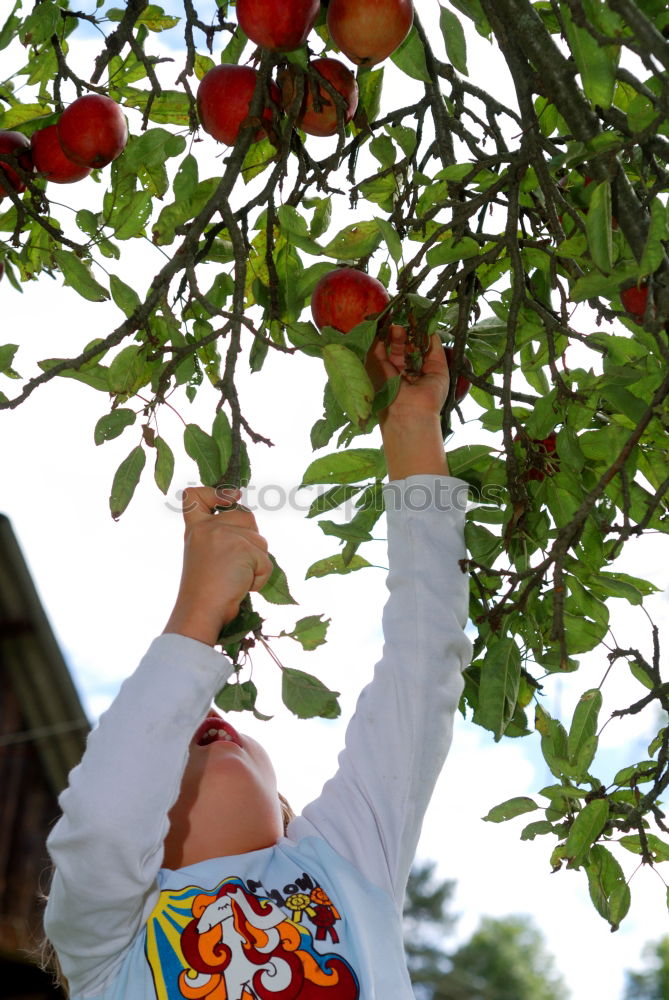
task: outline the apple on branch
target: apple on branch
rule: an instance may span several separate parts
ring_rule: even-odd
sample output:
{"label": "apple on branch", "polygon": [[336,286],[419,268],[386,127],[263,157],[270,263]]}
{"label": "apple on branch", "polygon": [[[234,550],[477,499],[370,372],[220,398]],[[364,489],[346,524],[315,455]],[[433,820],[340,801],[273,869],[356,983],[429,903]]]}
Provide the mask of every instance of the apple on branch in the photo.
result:
{"label": "apple on branch", "polygon": [[[230,146],[235,144],[241,127],[249,115],[249,109],[259,76],[258,72],[250,67],[227,64],[212,67],[201,79],[197,92],[197,105],[200,121],[205,131],[218,141]],[[262,126],[254,133],[253,142],[260,141],[272,124],[272,108],[266,104],[261,116]],[[270,92],[271,100],[280,105],[281,96],[277,86],[271,82]]]}
{"label": "apple on branch", "polygon": [[[15,168],[18,164],[25,172],[31,172],[33,168],[30,146],[30,141],[21,132],[0,130],[0,166],[6,174],[6,181],[17,194],[22,193],[27,188],[24,180]],[[2,183],[4,179],[0,179],[0,199],[5,196],[6,190]]]}
{"label": "apple on branch", "polygon": [[639,285],[635,284],[622,290],[620,294],[622,304],[627,311],[638,320],[642,320],[646,313],[649,291],[647,283],[645,282]]}
{"label": "apple on branch", "polygon": [[267,49],[282,52],[292,51],[302,45],[313,27],[320,10],[320,0],[237,0],[236,8],[239,25],[250,40]]}
{"label": "apple on branch", "polygon": [[[308,134],[322,137],[335,135],[339,127],[337,101],[324,85],[317,83],[307,74],[303,74],[303,82],[304,94],[296,123],[298,127]],[[324,78],[341,96],[344,104],[343,111],[343,124],[348,124],[352,119],[357,108],[359,94],[357,82],[352,72],[338,60],[330,58],[320,58],[311,62],[310,67],[319,76]],[[291,65],[279,75],[284,110],[288,110],[296,95],[298,74],[303,73],[298,67]]]}
{"label": "apple on branch", "polygon": [[412,27],[414,9],[411,0],[330,0],[327,15],[327,25],[332,39],[339,48],[352,62],[365,67],[373,66],[387,58],[405,39]]}
{"label": "apple on branch", "polygon": [[91,173],[91,168],[79,165],[65,155],[59,139],[57,125],[50,125],[33,133],[31,140],[32,157],[35,170],[48,181],[59,183],[72,183],[83,179]]}
{"label": "apple on branch", "polygon": [[[558,471],[559,461],[556,452],[556,434],[553,432],[543,439],[528,438],[527,435],[521,435],[519,431],[514,437],[514,441],[519,441],[527,451],[528,461],[528,467],[520,478],[524,481],[542,481],[548,476],[552,476]],[[548,455],[555,455],[554,460],[549,460]]]}
{"label": "apple on branch", "polygon": [[126,119],[119,105],[106,96],[97,94],[87,94],[77,99],[65,109],[58,120],[57,127],[58,138],[63,152],[68,159],[81,166],[91,168],[102,168],[117,158],[123,151],[127,142],[128,130]]}
{"label": "apple on branch", "polygon": [[311,309],[314,322],[320,331],[325,326],[332,327],[345,334],[363,321],[376,318],[386,307],[391,299],[382,282],[353,267],[342,267],[329,272],[320,279],[313,290],[311,301]]}

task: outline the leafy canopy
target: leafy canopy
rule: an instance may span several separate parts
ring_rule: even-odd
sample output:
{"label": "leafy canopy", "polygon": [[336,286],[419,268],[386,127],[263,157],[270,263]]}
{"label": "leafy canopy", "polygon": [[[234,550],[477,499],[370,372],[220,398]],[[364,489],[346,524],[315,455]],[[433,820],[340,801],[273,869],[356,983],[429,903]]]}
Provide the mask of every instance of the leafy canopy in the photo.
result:
{"label": "leafy canopy", "polygon": [[[32,136],[84,92],[107,94],[126,111],[132,133],[122,156],[94,175],[92,207],[81,207],[76,193],[27,174],[24,194],[14,189],[1,165],[0,256],[5,282],[34,295],[43,276],[56,276],[87,302],[113,301],[119,321],[68,358],[43,357],[38,373],[22,374],[20,343],[0,345],[0,409],[16,408],[53,378],[76,378],[109,404],[93,433],[98,446],[123,434],[130,450],[111,480],[110,513],[119,518],[150,469],[164,494],[171,487],[176,447],[196,461],[203,483],[250,482],[247,442],[268,440],[250,424],[239,388],[241,365],[257,373],[276,353],[305,355],[328,372],[322,413],[312,413],[314,458],[302,481],[324,487],[309,512],[336,544],[332,557],[310,566],[307,576],[356,572],[370,565],[362,553],[382,512],[383,455],[367,438],[388,395],[372,398],[362,364],[374,329],[365,323],[347,337],[311,324],[308,309],[315,282],[340,262],[369,270],[389,288],[391,318],[411,325],[416,368],[431,331],[454,348],[454,375],[467,357],[473,367],[470,403],[478,441],[450,451],[451,471],[468,482],[474,501],[466,525],[476,654],[467,674],[461,710],[498,739],[537,733],[553,781],[533,798],[518,797],[491,809],[487,819],[496,822],[533,812],[521,838],[552,837],[552,866],[584,869],[594,906],[615,930],[629,908],[630,888],[619,858],[655,865],[669,858],[661,796],[669,780],[668,688],[660,673],[660,629],[649,624],[649,654],[610,631],[611,598],[641,607],[657,587],[616,562],[634,538],[668,531],[669,262],[667,255],[669,13],[663,0],[457,0],[417,12],[411,33],[388,62],[356,72],[361,100],[354,121],[325,142],[300,132],[294,105],[258,130],[269,84],[285,62],[309,73],[308,55],[334,52],[323,12],[305,47],[286,56],[254,49],[236,24],[234,6],[225,1],[176,4],[167,12],[157,4],[15,0],[0,31],[0,49],[16,70],[0,82],[0,128]],[[199,130],[195,95],[200,78],[218,62],[256,64],[259,82],[236,144],[208,171],[203,150],[216,144]],[[630,670],[639,698],[612,713],[623,719],[646,709],[662,720],[644,758],[606,777],[598,753],[599,734],[609,717],[605,681]],[[338,714],[337,696],[309,674],[283,668],[283,699],[298,716]],[[474,32],[505,60],[516,94],[507,107],[493,83],[482,87],[467,53]],[[221,641],[242,666],[248,649],[262,638],[263,619],[248,605]],[[570,718],[552,718],[543,705],[554,675],[582,693]],[[255,685],[241,678],[220,696],[227,709],[255,710]],[[327,621],[312,615],[287,634],[309,649],[324,641]],[[158,413],[167,405],[183,415],[183,441],[167,440],[158,433]],[[153,276],[129,281],[121,260],[130,246],[141,246]],[[188,400],[211,396],[211,420],[202,427],[188,418]],[[263,595],[276,603],[293,602],[279,566]],[[332,513],[349,501],[356,509],[348,523],[332,520]],[[597,669],[579,684],[579,662],[586,653]],[[391,68],[403,83],[389,102]],[[444,426],[455,418],[453,387]]]}

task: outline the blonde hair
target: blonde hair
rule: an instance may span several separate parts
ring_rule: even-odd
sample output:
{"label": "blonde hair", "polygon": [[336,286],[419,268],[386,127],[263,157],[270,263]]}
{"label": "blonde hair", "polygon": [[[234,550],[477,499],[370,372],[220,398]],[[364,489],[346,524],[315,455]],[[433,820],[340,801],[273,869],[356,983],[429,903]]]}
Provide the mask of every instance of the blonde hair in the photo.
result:
{"label": "blonde hair", "polygon": [[[44,936],[32,958],[38,966],[45,972],[50,974],[54,985],[60,988],[66,998],[70,996],[67,980],[63,972],[55,949],[48,937]],[[280,802],[284,833],[285,834],[290,823],[297,816],[287,799],[279,792],[278,797]],[[49,895],[41,893],[41,899],[45,905]],[[53,877],[54,868],[52,868],[49,877],[49,885]]]}

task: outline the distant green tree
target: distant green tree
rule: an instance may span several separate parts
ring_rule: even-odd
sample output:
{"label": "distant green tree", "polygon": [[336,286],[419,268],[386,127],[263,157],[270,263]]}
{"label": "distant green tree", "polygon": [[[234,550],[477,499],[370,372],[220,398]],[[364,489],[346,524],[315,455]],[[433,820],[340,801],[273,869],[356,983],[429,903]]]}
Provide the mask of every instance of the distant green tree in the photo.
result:
{"label": "distant green tree", "polygon": [[669,934],[659,940],[648,945],[644,951],[644,957],[649,960],[649,968],[641,972],[627,971],[626,978],[624,1000],[669,1000]]}
{"label": "distant green tree", "polygon": [[[405,946],[411,979],[418,1000],[567,1000],[569,992],[546,948],[542,934],[527,916],[512,916],[501,918],[484,917],[471,939],[455,951],[448,950],[444,942],[453,932],[458,917],[448,912],[455,886],[452,880],[436,881],[434,862],[423,862],[413,868],[408,884],[404,915],[405,921]],[[666,994],[634,994],[625,1000],[654,1000]]]}
{"label": "distant green tree", "polygon": [[409,971],[416,995],[419,1000],[431,1000],[435,987],[450,970],[450,962],[443,942],[453,931],[458,917],[448,912],[456,883],[452,880],[438,881],[435,876],[436,863],[431,860],[414,864],[408,883],[404,910],[405,946]]}
{"label": "distant green tree", "polygon": [[484,917],[471,939],[451,955],[451,969],[435,993],[432,1000],[566,1000],[569,993],[562,977],[556,970],[553,957],[547,952],[542,934],[528,916],[510,916],[502,918]]}

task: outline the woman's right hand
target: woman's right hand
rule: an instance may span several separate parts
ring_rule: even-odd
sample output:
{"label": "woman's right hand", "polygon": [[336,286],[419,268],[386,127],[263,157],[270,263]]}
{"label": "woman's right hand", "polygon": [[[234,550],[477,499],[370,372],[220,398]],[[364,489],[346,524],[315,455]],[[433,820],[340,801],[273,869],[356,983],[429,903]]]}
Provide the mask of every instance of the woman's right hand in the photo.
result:
{"label": "woman's right hand", "polygon": [[[271,576],[273,565],[267,553],[267,542],[259,532],[254,516],[249,510],[236,507],[225,511],[239,500],[240,492],[232,490],[221,491],[209,486],[185,489],[183,496],[183,512],[185,527],[183,569],[176,603],[163,632],[183,634],[212,646],[216,643],[222,627],[236,616],[242,600],[250,590],[260,590]],[[225,508],[217,512],[214,507]]]}

